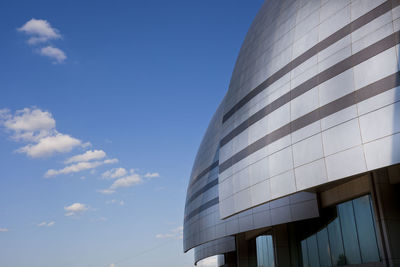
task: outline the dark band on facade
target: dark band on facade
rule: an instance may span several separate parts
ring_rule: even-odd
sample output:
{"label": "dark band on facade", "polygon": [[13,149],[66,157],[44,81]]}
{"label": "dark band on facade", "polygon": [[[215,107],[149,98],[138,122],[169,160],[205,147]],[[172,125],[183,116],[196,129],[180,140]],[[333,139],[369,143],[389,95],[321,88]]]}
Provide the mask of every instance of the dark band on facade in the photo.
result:
{"label": "dark band on facade", "polygon": [[[219,174],[233,165],[251,154],[272,143],[314,122],[355,104],[364,100],[391,89],[399,85],[399,73],[396,73],[327,104],[293,121],[270,133],[243,149],[224,162],[219,167]],[[221,146],[224,139],[232,133],[236,132],[233,138],[252,124],[281,106],[287,103],[291,100],[301,95],[323,82],[330,79],[355,66],[400,43],[400,31],[394,33],[331,67],[315,76],[287,93],[256,113],[221,140]],[[195,178],[191,184],[193,184],[200,178],[219,165],[218,160],[204,170]],[[204,189],[207,185],[197,192],[197,196],[211,188]],[[189,202],[196,198],[192,196]],[[196,214],[191,211],[192,217]],[[198,208],[204,207],[205,204]],[[217,185],[219,180],[216,180]]]}
{"label": "dark band on facade", "polygon": [[219,173],[223,172],[230,167],[251,154],[287,135],[330,115],[377,95],[394,88],[395,87],[400,86],[400,71],[375,82],[360,89],[344,96],[336,100],[316,109],[313,111],[293,121],[270,133],[256,141],[234,155],[219,166]]}
{"label": "dark band on facade", "polygon": [[396,32],[358,52],[334,65],[311,78],[306,81],[272,102],[252,115],[229,133],[225,137],[221,139],[220,146],[221,147],[225,145],[242,132],[255,123],[287,103],[312,89],[313,88],[333,78],[351,68],[377,55],[399,43],[400,37],[400,32]]}
{"label": "dark band on facade", "polygon": [[205,175],[213,169],[217,167],[218,167],[219,163],[219,161],[217,160],[201,172],[200,173],[200,174],[196,176],[193,180],[191,180],[189,187],[196,183],[201,177]]}
{"label": "dark band on facade", "polygon": [[[270,133],[240,151],[224,162],[219,167],[219,173],[221,173],[230,167],[251,154],[289,134],[321,119],[353,105],[389,90],[400,85],[400,71],[342,97],[315,110],[293,121]],[[226,144],[236,136],[256,122],[287,103],[310,90],[316,86],[328,80],[378,54],[400,43],[400,32],[397,32],[362,50],[350,57],[336,64],[300,85],[271,103],[259,111],[254,114],[223,138],[220,143],[221,147]],[[250,92],[231,108],[223,117],[223,123],[227,121],[232,115],[252,99],[272,84],[316,54],[363,26],[389,11],[393,8],[400,5],[400,0],[388,0],[331,35],[311,48],[279,70]],[[201,212],[219,203],[219,198],[217,197],[200,206],[185,216],[185,222]],[[189,203],[197,197],[211,188],[218,185],[218,179],[215,179],[197,191],[188,199],[187,203]],[[219,162],[216,161],[204,170],[191,181],[191,186],[199,180],[199,179],[218,166]]]}
{"label": "dark band on facade", "polygon": [[269,86],[300,65],[321,51],[327,48],[336,42],[353,32],[399,5],[400,5],[400,0],[388,0],[380,5],[342,28],[326,38],[299,56],[280,69],[251,91],[232,107],[228,112],[224,114],[222,122],[226,122],[232,115],[257,95],[263,91]]}
{"label": "dark band on facade", "polygon": [[[303,116],[289,124],[286,125],[266,136],[265,140],[257,145],[251,144],[254,145],[254,152],[271,143],[285,136],[314,122],[346,108],[373,97],[400,85],[400,72],[397,72],[362,88],[338,99]],[[218,179],[215,179],[192,195],[187,202],[187,204],[194,200],[198,196],[218,184]],[[203,210],[212,206],[207,202],[190,213],[187,217],[192,217]],[[241,152],[235,155],[242,156],[246,154],[243,151],[243,155],[237,155]],[[209,205],[205,208],[204,208],[205,205]],[[219,203],[215,202],[214,205]]]}
{"label": "dark band on facade", "polygon": [[191,195],[189,199],[186,201],[186,205],[187,205],[195,199],[200,195],[217,185],[218,185],[218,178],[217,178],[208,183],[197,191]]}
{"label": "dark band on facade", "polygon": [[202,211],[219,203],[219,197],[217,197],[205,203],[192,211],[187,215],[185,217],[184,221],[186,222],[194,216],[201,212]]}

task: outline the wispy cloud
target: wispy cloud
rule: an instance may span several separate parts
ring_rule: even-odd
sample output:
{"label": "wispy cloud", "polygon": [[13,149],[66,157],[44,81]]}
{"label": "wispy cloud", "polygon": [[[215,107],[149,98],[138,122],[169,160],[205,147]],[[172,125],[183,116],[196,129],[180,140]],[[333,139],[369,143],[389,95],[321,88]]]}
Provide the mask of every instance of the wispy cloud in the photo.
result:
{"label": "wispy cloud", "polygon": [[66,210],[65,216],[73,216],[80,215],[87,211],[89,207],[85,204],[77,203],[75,203],[69,206],[64,207],[65,212]]}
{"label": "wispy cloud", "polygon": [[122,178],[120,178],[114,181],[112,185],[111,184],[110,189],[115,190],[122,187],[130,187],[134,185],[142,183],[143,180],[139,174],[134,173],[130,175]]}
{"label": "wispy cloud", "polygon": [[115,159],[108,159],[104,160],[104,164],[113,164],[118,163],[118,159],[114,158]]}
{"label": "wispy cloud", "polygon": [[62,174],[67,174],[81,172],[81,171],[93,169],[102,165],[107,164],[112,164],[118,162],[118,160],[116,159],[110,159],[102,161],[85,162],[81,162],[67,166],[63,168],[58,170],[52,169],[50,169],[46,172],[45,177],[47,178],[55,176]]}
{"label": "wispy cloud", "polygon": [[159,173],[155,172],[156,173],[147,173],[143,176],[146,178],[155,178],[160,177]]}
{"label": "wispy cloud", "polygon": [[85,152],[85,153],[73,156],[66,160],[64,163],[67,164],[79,162],[87,162],[87,161],[103,159],[105,156],[106,158],[106,153],[102,150],[89,150]]}
{"label": "wispy cloud", "polygon": [[10,230],[7,228],[0,228],[0,232],[7,232]]}
{"label": "wispy cloud", "polygon": [[48,57],[54,60],[53,63],[63,63],[67,58],[66,54],[60,49],[50,45],[45,47],[44,47],[39,50],[39,53],[44,56]]}
{"label": "wispy cloud", "polygon": [[[32,18],[31,20],[27,21],[24,25],[16,30],[27,35],[29,38],[27,42],[30,45],[38,45],[48,43],[53,40],[59,39],[63,38],[58,29],[52,27],[48,21],[41,19],[36,19]],[[65,52],[59,48],[53,46],[53,45],[48,44],[44,46],[37,50],[40,55],[53,59],[53,63],[63,63],[67,58]]]}
{"label": "wispy cloud", "polygon": [[106,195],[110,195],[115,193],[115,190],[107,189],[102,189],[97,191],[100,193]]}
{"label": "wispy cloud", "polygon": [[[161,176],[157,173],[148,173],[144,175],[139,175],[141,174],[136,173],[134,169],[131,169],[127,175],[127,173],[125,169],[124,168],[125,171],[121,171],[121,173],[124,172],[126,176],[117,179],[111,184],[109,188],[103,189],[97,191],[103,194],[111,194],[115,193],[117,189],[130,187],[141,184],[146,180],[144,179],[148,179]],[[110,177],[114,174],[116,174],[116,170],[112,171],[112,169],[110,172],[106,172],[106,177]],[[117,177],[116,175],[115,178]]]}
{"label": "wispy cloud", "polygon": [[157,234],[156,237],[156,238],[161,239],[182,239],[183,237],[183,226],[179,226],[179,227],[172,229],[166,233],[161,234]]}
{"label": "wispy cloud", "polygon": [[[25,145],[17,149],[16,152],[25,154],[31,158],[38,158],[49,157],[56,154],[70,153],[74,148],[85,148],[92,145],[88,142],[84,142],[70,135],[58,132],[56,128],[56,122],[51,113],[35,107],[18,110],[13,113],[7,109],[0,109],[0,126],[4,127],[6,131],[10,133],[11,139],[17,142],[25,143]],[[103,159],[108,155],[102,150],[87,150],[86,152],[70,157],[63,162],[69,165],[59,169],[49,169],[45,174],[46,179],[57,175],[75,173],[87,170],[94,171],[95,168],[103,165],[114,164],[118,162],[117,158]],[[123,172],[119,170],[112,175],[119,175]]]}
{"label": "wispy cloud", "polygon": [[126,203],[122,200],[113,199],[105,202],[107,203],[105,204],[117,204],[121,206],[122,206]]}
{"label": "wispy cloud", "polygon": [[49,22],[45,20],[37,19],[32,18],[32,19],[27,22],[21,27],[17,29],[17,30],[26,34],[31,37],[28,39],[28,43],[32,45],[35,44],[46,42],[53,39],[58,39],[62,38],[58,30],[52,27]]}
{"label": "wispy cloud", "polygon": [[[21,147],[15,150],[16,152],[25,154],[31,158],[38,158],[49,157],[55,154],[59,154],[68,153],[77,148],[85,148],[92,145],[88,142],[84,142],[70,135],[58,132],[56,128],[56,121],[51,113],[35,107],[15,111],[14,113],[7,109],[0,109],[0,126],[4,127],[6,131],[10,133],[11,139],[17,142],[26,143]],[[45,179],[61,175],[73,174],[89,170],[91,175],[95,174],[98,167],[105,165],[115,164],[119,162],[117,158],[107,158],[106,152],[100,149],[93,149],[69,157],[62,162],[66,165],[59,168],[49,168],[44,175]],[[102,179],[114,179],[109,186],[97,191],[103,194],[112,194],[122,188],[126,188],[141,184],[148,180],[160,177],[159,172],[148,172],[144,174],[136,173],[134,169],[128,170],[122,167],[110,169],[102,173]],[[68,211],[66,215],[74,215],[74,212]],[[87,179],[81,173],[81,179]],[[123,206],[123,201],[118,204]]]}
{"label": "wispy cloud", "polygon": [[121,167],[119,168],[115,168],[107,171],[102,174],[102,177],[105,179],[113,179],[118,178],[124,176],[128,173],[126,169]]}
{"label": "wispy cloud", "polygon": [[12,132],[12,138],[16,141],[28,143],[28,144],[16,150],[16,152],[25,154],[33,158],[46,157],[50,156],[56,153],[65,153],[69,152],[74,148],[79,146],[84,147],[88,144],[82,142],[82,141],[67,134],[59,133],[55,127],[56,123],[51,113],[35,108],[25,108],[21,110],[17,110],[14,114],[7,109],[0,110],[0,125],[3,125],[8,131]]}
{"label": "wispy cloud", "polygon": [[48,222],[44,221],[45,222],[42,222],[36,225],[39,227],[51,227],[55,225],[55,222],[53,221]]}

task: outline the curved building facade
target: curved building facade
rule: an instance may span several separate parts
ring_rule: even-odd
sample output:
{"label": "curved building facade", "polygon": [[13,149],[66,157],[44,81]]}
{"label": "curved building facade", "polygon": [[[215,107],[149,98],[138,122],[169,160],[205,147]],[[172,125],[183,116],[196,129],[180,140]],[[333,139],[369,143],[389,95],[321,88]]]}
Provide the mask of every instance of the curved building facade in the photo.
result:
{"label": "curved building facade", "polygon": [[266,0],[250,28],[240,51],[227,93],[211,120],[196,157],[187,192],[184,222],[184,250],[195,249],[195,262],[212,255],[223,255],[222,266],[340,266],[344,265],[373,266],[400,266],[400,201],[399,197],[400,167],[400,84],[399,51],[400,35],[400,0]]}

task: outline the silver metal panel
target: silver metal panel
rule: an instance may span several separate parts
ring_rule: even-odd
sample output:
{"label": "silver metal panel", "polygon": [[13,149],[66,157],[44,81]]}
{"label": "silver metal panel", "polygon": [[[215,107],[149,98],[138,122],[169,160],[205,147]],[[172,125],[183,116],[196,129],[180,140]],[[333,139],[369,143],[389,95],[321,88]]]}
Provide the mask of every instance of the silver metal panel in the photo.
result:
{"label": "silver metal panel", "polygon": [[264,3],[251,26],[240,50],[227,93],[212,119],[203,139],[194,163],[187,193],[184,227],[184,251],[195,247],[199,258],[220,254],[221,248],[229,247],[227,236],[254,229],[318,216],[318,207],[315,195],[304,191],[319,185],[371,170],[400,162],[400,74],[399,70],[400,12],[399,1],[371,0],[269,0]]}
{"label": "silver metal panel", "polygon": [[236,250],[235,239],[234,237],[226,237],[212,241],[206,243],[199,246],[194,249],[194,264],[196,265],[199,261],[209,257],[234,251]]}
{"label": "silver metal panel", "polygon": [[[364,147],[369,142],[398,132],[395,120],[400,121],[400,108],[393,107],[385,113],[384,106],[397,100],[400,95],[386,88],[384,92],[375,83],[399,71],[397,44],[389,39],[394,32],[394,21],[400,17],[400,11],[396,3],[370,0],[336,1],[299,1],[292,1],[290,12],[296,15],[288,16],[283,6],[286,1],[270,1],[265,3],[247,35],[236,64],[224,106],[223,125],[234,125],[224,128],[221,138],[221,146],[224,151],[224,158],[220,162],[220,182],[224,181],[227,186],[232,179],[234,185],[230,195],[224,184],[223,207],[229,207],[229,211],[219,208],[222,219],[260,204],[334,180],[344,178],[367,170]],[[368,86],[377,86],[378,95],[372,92],[365,100],[360,100]],[[281,21],[285,17],[285,33],[278,32],[279,26],[273,21]],[[290,84],[290,92],[281,88]],[[315,120],[311,117],[313,112],[320,118]],[[268,188],[270,192],[264,194],[260,193]],[[266,74],[262,81],[260,72]],[[296,128],[291,123],[302,124]],[[247,174],[249,179],[241,183]],[[227,201],[233,201],[235,205],[229,205]],[[265,59],[261,65],[259,58]],[[350,99],[353,93],[356,100]],[[388,151],[387,158],[393,153]],[[292,54],[286,51],[291,48]],[[348,106],[348,101],[354,102]]]}
{"label": "silver metal panel", "polygon": [[315,161],[301,166],[295,169],[296,185],[299,190],[307,189],[308,188],[321,184],[328,182],[327,175],[325,160],[324,159],[320,159]]}
{"label": "silver metal panel", "polygon": [[347,1],[329,1],[321,7],[320,17],[321,23],[319,29],[319,41],[324,39],[346,25],[351,21],[350,5],[350,1],[346,0]]}
{"label": "silver metal panel", "polygon": [[323,157],[323,152],[324,154],[322,141],[321,134],[318,134],[313,136],[299,142],[293,145],[294,166],[297,167],[321,158]]}

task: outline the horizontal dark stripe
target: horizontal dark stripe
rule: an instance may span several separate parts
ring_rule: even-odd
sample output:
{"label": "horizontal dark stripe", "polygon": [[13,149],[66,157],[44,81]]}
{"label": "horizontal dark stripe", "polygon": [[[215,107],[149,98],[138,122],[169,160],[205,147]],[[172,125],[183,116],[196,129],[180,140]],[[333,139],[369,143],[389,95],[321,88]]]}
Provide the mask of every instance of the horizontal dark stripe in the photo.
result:
{"label": "horizontal dark stripe", "polygon": [[203,211],[219,203],[219,198],[217,197],[207,202],[195,209],[187,215],[186,215],[184,220],[187,221],[191,219],[192,217],[196,215],[202,211]]}
{"label": "horizontal dark stripe", "polygon": [[217,160],[205,169],[198,175],[192,180],[191,181],[189,186],[191,186],[197,182],[201,177],[205,175],[213,169],[217,167],[218,167],[219,163],[219,161]]}
{"label": "horizontal dark stripe", "polygon": [[340,98],[321,107],[297,119],[266,135],[242,150],[224,162],[219,167],[219,172],[221,173],[236,163],[253,153],[279,139],[310,124],[337,112],[353,105],[389,90],[400,85],[400,72],[396,72],[396,73],[386,77]]}
{"label": "horizontal dark stripe", "polygon": [[351,68],[367,60],[392,47],[399,43],[400,37],[400,32],[396,32],[349,57],[343,60],[318,74],[296,87],[292,90],[277,99],[251,116],[234,129],[223,138],[220,140],[220,147],[225,145],[234,138],[249,127],[282,106],[299,96],[305,93],[326,81],[331,79]]}
{"label": "horizontal dark stripe", "polygon": [[227,121],[232,115],[257,95],[263,91],[269,86],[300,65],[321,51],[327,48],[336,42],[370,22],[389,11],[400,4],[400,0],[388,0],[372,10],[342,28],[326,38],[290,62],[272,75],[251,91],[232,107],[223,117],[223,123]]}
{"label": "horizontal dark stripe", "polygon": [[215,179],[210,182],[203,187],[201,188],[190,196],[186,203],[186,205],[187,205],[195,199],[200,195],[217,185],[218,185],[218,179],[219,178]]}

